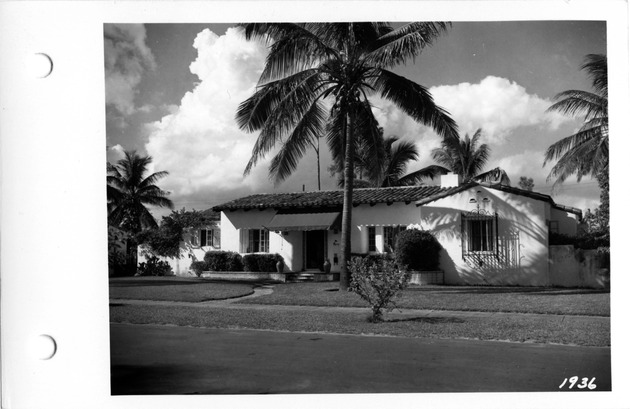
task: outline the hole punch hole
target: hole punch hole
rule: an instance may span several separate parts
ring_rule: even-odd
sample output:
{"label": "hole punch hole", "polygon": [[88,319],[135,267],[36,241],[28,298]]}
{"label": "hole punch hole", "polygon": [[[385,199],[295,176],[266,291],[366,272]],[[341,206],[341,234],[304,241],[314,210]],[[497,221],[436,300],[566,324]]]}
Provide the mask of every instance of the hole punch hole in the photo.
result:
{"label": "hole punch hole", "polygon": [[56,354],[57,348],[56,342],[53,337],[43,334],[37,337],[34,342],[33,348],[36,358],[42,360],[48,360],[52,358]]}
{"label": "hole punch hole", "polygon": [[48,77],[52,73],[53,67],[53,62],[49,55],[42,53],[37,53],[30,55],[30,56],[27,62],[27,67],[29,72],[31,76],[42,79]]}

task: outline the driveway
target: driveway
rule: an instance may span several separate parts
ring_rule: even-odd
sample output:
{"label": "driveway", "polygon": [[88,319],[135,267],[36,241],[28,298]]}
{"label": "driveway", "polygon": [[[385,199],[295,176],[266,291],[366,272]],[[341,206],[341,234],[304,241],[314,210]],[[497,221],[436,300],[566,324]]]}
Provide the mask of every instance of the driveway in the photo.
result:
{"label": "driveway", "polygon": [[569,346],[466,340],[443,340],[396,337],[199,328],[149,325],[111,324],[112,395],[143,394],[223,394],[298,393],[374,393],[496,391],[558,391],[564,379],[574,376],[595,378],[596,391],[611,390],[610,348]]}

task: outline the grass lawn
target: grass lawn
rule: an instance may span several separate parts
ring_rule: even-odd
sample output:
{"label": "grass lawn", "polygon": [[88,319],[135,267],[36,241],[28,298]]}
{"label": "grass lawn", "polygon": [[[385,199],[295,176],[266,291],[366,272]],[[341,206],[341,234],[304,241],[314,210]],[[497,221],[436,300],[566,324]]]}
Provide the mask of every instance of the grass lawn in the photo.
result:
{"label": "grass lawn", "polygon": [[368,308],[365,312],[321,311],[298,311],[244,310],[225,308],[203,308],[172,306],[119,305],[114,303],[110,307],[110,322],[117,322],[143,324],[157,324],[234,329],[241,328],[269,330],[320,332],[351,334],[371,334],[442,339],[455,338],[490,340],[505,340],[523,342],[571,344],[589,346],[610,346],[610,320],[594,317],[564,316],[554,315],[523,315],[516,319],[509,316],[495,315],[488,317],[412,317],[402,320],[390,320],[377,324],[367,322]]}
{"label": "grass lawn", "polygon": [[198,302],[213,300],[219,300],[245,296],[253,293],[253,284],[213,282],[198,278],[164,277],[123,277],[121,278],[110,278],[109,285],[109,299],[125,299],[171,301]]}
{"label": "grass lawn", "polygon": [[[396,300],[397,305],[404,309],[421,309],[508,312],[599,316],[610,316],[610,295],[608,291],[587,289],[569,289],[538,287],[497,287],[455,286],[413,286],[404,291],[401,297]],[[357,294],[337,292],[339,284],[334,282],[329,283],[299,283],[275,285],[273,294],[236,302],[259,304],[363,307],[367,305]]]}

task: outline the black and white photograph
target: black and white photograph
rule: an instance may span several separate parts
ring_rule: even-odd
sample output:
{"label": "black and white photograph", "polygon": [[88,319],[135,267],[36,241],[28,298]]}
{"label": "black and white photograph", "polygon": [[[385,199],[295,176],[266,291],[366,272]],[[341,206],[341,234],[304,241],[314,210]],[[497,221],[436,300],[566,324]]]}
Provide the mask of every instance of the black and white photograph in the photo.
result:
{"label": "black and white photograph", "polygon": [[484,22],[378,22],[186,24],[105,24],[104,33],[107,139],[112,394],[262,394],[458,392],[610,390],[609,213],[606,21],[488,21]]}
{"label": "black and white photograph", "polygon": [[607,0],[599,7],[588,1],[432,1],[374,2],[358,1],[159,2],[1,2],[0,126],[2,163],[2,308],[2,407],[130,408],[275,406],[372,408],[390,406],[503,408],[623,408],[628,366],[623,235],[629,224],[624,216],[624,137],[630,129],[628,2]]}

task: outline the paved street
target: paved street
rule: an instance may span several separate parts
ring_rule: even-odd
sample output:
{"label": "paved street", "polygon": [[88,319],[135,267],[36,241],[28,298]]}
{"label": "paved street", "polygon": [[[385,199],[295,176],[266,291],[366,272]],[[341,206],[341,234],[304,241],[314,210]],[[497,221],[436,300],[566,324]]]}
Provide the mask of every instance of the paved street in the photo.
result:
{"label": "paved street", "polygon": [[215,394],[392,392],[523,391],[558,391],[561,383],[572,376],[595,378],[596,391],[611,390],[610,348],[588,347],[464,340],[444,340],[392,337],[217,329],[148,325],[111,324],[112,394]]}

